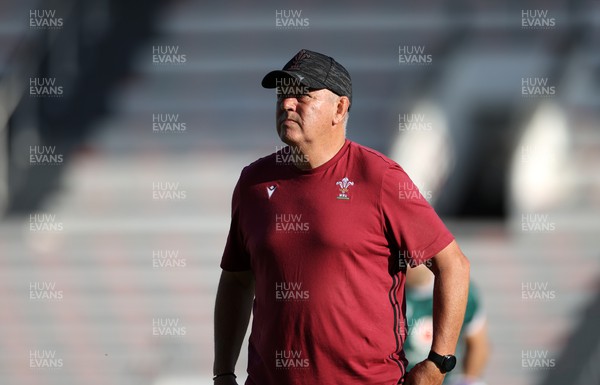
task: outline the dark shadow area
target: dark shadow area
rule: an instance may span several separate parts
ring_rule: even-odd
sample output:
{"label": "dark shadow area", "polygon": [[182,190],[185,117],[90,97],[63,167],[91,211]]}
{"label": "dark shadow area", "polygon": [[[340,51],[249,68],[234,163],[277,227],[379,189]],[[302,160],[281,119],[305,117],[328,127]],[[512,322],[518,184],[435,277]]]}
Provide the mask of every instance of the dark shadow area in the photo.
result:
{"label": "dark shadow area", "polygon": [[[32,97],[25,92],[11,118],[9,128],[9,149],[10,153],[29,154],[29,143],[14,143],[15,134],[26,126],[34,126],[37,131],[38,146],[52,146],[63,158],[63,165],[68,163],[70,157],[86,137],[91,134],[93,122],[108,112],[107,105],[112,88],[131,74],[131,62],[138,46],[155,34],[154,25],[164,0],[151,0],[141,3],[130,0],[112,0],[108,2],[77,2],[63,28],[56,31],[58,35],[51,44],[42,32],[35,37],[41,41],[44,53],[35,73],[29,74],[30,78],[44,78],[55,75],[56,82],[63,87],[63,97]],[[58,188],[65,168],[47,165],[30,166],[23,170],[12,162],[9,166],[9,195],[8,216],[28,213],[38,208],[48,193]],[[108,18],[91,27],[90,23],[96,3],[108,4]],[[29,79],[20,79],[25,83]],[[29,58],[18,58],[25,61]]]}
{"label": "dark shadow area", "polygon": [[555,367],[548,370],[546,375],[539,385],[561,385],[565,384],[576,385],[588,385],[600,383],[600,368],[597,366],[600,361],[600,334],[598,330],[598,323],[600,319],[600,293],[596,296],[586,309],[582,313],[580,319],[581,321],[570,338],[557,361]]}

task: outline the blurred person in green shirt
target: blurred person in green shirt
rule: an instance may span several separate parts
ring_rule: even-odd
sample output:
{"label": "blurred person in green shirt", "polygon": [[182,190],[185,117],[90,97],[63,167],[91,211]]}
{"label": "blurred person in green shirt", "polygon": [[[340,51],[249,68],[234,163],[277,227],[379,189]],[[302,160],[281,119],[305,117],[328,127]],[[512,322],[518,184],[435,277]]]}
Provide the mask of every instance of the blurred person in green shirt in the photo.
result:
{"label": "blurred person in green shirt", "polygon": [[[409,362],[408,370],[426,358],[431,348],[433,325],[433,294],[434,276],[425,265],[407,268],[406,295],[406,314],[408,333],[404,346],[404,351]],[[469,288],[468,300],[456,356],[461,365],[460,370],[447,374],[444,384],[453,385],[486,385],[481,378],[488,360],[490,349],[488,338],[486,317],[477,288],[471,281]]]}

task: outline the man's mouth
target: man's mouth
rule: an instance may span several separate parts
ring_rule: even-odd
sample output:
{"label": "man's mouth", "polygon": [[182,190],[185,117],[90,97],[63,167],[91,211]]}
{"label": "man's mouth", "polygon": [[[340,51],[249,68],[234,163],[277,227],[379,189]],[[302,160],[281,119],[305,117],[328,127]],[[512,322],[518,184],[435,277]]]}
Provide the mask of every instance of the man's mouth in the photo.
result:
{"label": "man's mouth", "polygon": [[291,122],[298,123],[297,120],[293,119],[290,117],[287,117],[280,119],[280,124],[286,123],[287,122]]}

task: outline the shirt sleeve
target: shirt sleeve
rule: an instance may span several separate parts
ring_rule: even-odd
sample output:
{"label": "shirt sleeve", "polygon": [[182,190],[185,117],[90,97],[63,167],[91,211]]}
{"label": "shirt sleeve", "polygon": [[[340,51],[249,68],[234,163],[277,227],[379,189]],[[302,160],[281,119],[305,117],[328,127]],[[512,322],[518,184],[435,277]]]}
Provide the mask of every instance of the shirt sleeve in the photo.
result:
{"label": "shirt sleeve", "polygon": [[417,187],[402,168],[395,163],[385,172],[382,183],[382,195],[381,199],[384,222],[384,229],[389,239],[394,242],[399,254],[399,260],[403,260],[410,266],[416,266],[428,260],[448,245],[454,238],[434,210],[420,193]]}
{"label": "shirt sleeve", "polygon": [[241,210],[241,195],[240,191],[241,187],[241,177],[235,187],[232,197],[231,220],[230,227],[223,255],[221,261],[220,266],[223,270],[230,271],[246,271],[251,269],[250,257],[244,245],[241,228],[240,212]]}

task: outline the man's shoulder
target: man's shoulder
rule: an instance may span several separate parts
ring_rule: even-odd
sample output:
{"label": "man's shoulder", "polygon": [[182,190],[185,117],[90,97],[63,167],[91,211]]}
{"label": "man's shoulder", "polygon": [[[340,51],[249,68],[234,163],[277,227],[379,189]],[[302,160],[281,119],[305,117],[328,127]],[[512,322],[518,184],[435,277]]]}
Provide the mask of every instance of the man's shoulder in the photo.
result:
{"label": "man's shoulder", "polygon": [[271,168],[275,162],[276,153],[272,153],[262,157],[245,166],[244,169],[248,172],[258,171],[262,172],[267,168]]}
{"label": "man's shoulder", "polygon": [[351,142],[352,155],[357,163],[372,171],[379,171],[384,172],[391,168],[401,168],[396,162],[380,152],[364,145],[355,142]]}
{"label": "man's shoulder", "polygon": [[240,178],[240,181],[248,183],[254,183],[263,180],[267,180],[277,176],[275,175],[282,167],[276,167],[276,153],[272,153],[262,157],[245,166],[242,170]]}

